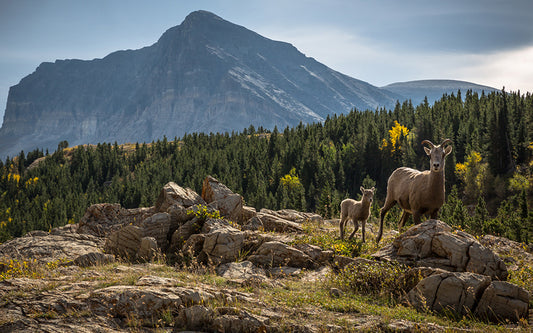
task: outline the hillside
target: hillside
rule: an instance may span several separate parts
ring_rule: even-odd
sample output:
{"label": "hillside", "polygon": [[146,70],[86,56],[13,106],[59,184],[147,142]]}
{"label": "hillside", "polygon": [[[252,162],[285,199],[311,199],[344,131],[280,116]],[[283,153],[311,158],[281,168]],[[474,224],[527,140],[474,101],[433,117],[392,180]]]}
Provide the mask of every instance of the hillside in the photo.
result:
{"label": "hillside", "polygon": [[[126,209],[116,204],[97,204],[89,207],[79,222],[45,232],[37,231],[0,245],[0,331],[7,332],[49,331],[59,332],[128,331],[161,332],[200,331],[209,332],[343,332],[360,331],[385,332],[445,332],[458,330],[469,332],[495,332],[510,328],[517,332],[528,332],[531,327],[530,294],[532,290],[533,254],[521,244],[497,237],[485,237],[479,240],[438,220],[429,220],[400,234],[389,230],[380,248],[373,241],[376,219],[371,219],[368,232],[371,240],[363,244],[359,239],[343,240],[338,238],[338,220],[325,220],[319,215],[291,210],[273,211],[268,209],[256,210],[243,204],[242,197],[212,177],[205,177],[201,196],[190,189],[171,182],[164,186],[153,206]],[[470,260],[456,260],[467,254]]]}
{"label": "hillside", "polygon": [[345,113],[354,108],[362,110],[393,106],[399,96],[333,70],[303,54],[290,44],[271,40],[205,11],[197,11],[188,15],[181,24],[167,30],[155,44],[138,50],[117,51],[101,59],[87,60],[58,60],[53,63],[42,63],[36,70],[10,89],[4,120],[0,133],[0,156],[14,156],[22,150],[55,149],[60,141],[66,140],[72,145],[105,142],[150,142],[158,139],[180,137],[186,133],[199,132],[209,133],[239,131],[252,125],[270,129],[322,121],[329,115]]}

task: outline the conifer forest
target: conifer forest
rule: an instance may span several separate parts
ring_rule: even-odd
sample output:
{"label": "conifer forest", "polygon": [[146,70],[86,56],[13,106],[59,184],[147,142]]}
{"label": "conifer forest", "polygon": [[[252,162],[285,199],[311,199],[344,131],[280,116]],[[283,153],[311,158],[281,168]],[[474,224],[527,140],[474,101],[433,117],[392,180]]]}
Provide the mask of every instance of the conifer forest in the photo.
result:
{"label": "conifer forest", "polygon": [[[371,219],[376,220],[386,195],[388,178],[395,168],[405,166],[427,171],[430,162],[420,142],[427,139],[438,145],[445,137],[452,140],[453,151],[446,159],[446,202],[440,211],[438,218],[453,226],[477,235],[490,234],[503,236],[520,242],[532,243],[533,236],[533,95],[502,91],[484,95],[470,92],[445,95],[431,106],[426,101],[417,106],[408,101],[398,102],[393,110],[352,110],[348,113],[328,117],[323,123],[303,124],[290,128],[269,130],[251,126],[237,133],[188,134],[180,138],[164,138],[156,142],[120,144],[107,143],[70,147],[66,141],[60,143],[55,152],[36,150],[0,160],[0,243],[33,230],[45,230],[79,221],[88,206],[95,203],[120,203],[124,208],[148,207],[153,205],[163,185],[171,181],[201,193],[202,180],[208,175],[215,177],[235,192],[243,196],[248,207],[277,209],[287,208],[318,213],[327,218],[338,218],[340,201],[348,197],[356,199],[360,196],[360,186],[377,188]],[[400,208],[395,208],[387,216],[386,225],[395,228],[399,218]]]}

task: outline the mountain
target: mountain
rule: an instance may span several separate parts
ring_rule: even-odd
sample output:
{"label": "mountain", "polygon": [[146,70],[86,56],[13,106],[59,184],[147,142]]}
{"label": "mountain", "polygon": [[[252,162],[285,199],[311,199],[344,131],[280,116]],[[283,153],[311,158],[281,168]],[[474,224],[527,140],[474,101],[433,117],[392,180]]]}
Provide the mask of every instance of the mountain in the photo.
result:
{"label": "mountain", "polygon": [[414,81],[392,83],[381,88],[402,96],[412,101],[413,105],[417,105],[424,101],[425,97],[427,96],[429,104],[433,104],[437,100],[441,99],[444,93],[451,95],[452,93],[456,94],[460,90],[464,96],[467,90],[471,90],[480,94],[483,92],[486,94],[499,90],[492,87],[480,85],[474,83],[456,80],[418,80]]}
{"label": "mountain", "polygon": [[149,142],[166,136],[170,138],[193,132],[221,132],[244,129],[251,125],[269,128],[291,126],[296,124],[322,121],[328,114],[349,112],[351,108],[374,109],[380,107],[391,107],[400,96],[335,71],[301,53],[291,44],[271,40],[245,28],[226,21],[210,12],[197,11],[188,15],[181,24],[166,31],[155,44],[141,49],[114,52],[100,60],[58,60],[53,63],[43,63],[32,73],[10,88],[4,120],[0,133],[0,156],[12,155],[38,148],[56,148],[59,141],[67,140],[71,145],[102,142]]}

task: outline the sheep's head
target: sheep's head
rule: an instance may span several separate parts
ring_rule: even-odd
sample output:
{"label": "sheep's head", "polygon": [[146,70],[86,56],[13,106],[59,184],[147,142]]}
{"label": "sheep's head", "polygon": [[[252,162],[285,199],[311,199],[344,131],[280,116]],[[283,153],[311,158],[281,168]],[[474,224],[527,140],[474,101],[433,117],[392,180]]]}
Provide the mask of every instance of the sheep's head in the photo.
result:
{"label": "sheep's head", "polygon": [[440,145],[436,146],[431,142],[427,140],[422,141],[422,144],[426,144],[430,147],[423,147],[427,155],[430,156],[430,170],[433,172],[439,172],[444,169],[445,161],[446,156],[452,152],[452,147],[447,145],[453,142],[449,139],[445,139]]}
{"label": "sheep's head", "polygon": [[364,189],[361,185],[360,189],[363,195],[363,196],[361,200],[363,201],[367,201],[371,203],[373,201],[373,197],[376,190],[374,186],[370,189]]}

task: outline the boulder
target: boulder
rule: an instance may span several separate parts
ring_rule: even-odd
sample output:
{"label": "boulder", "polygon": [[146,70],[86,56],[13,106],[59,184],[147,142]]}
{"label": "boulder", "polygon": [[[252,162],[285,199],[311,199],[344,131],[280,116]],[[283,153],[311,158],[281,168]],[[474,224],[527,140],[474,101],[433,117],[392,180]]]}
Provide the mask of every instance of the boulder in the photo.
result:
{"label": "boulder", "polygon": [[170,218],[170,214],[166,213],[157,213],[147,218],[140,224],[143,229],[143,237],[152,237],[156,240],[157,244],[160,249],[165,250],[168,246],[168,239],[167,237],[169,232],[171,220]]}
{"label": "boulder", "polygon": [[448,271],[465,272],[471,272],[489,276],[494,279],[505,280],[507,276],[507,268],[498,255],[481,245],[473,236],[461,231],[452,232],[452,228],[440,220],[430,220],[412,227],[394,239],[393,243],[379,250],[373,257],[383,260],[395,260],[408,265],[441,268]]}
{"label": "boulder", "polygon": [[244,243],[244,233],[230,225],[224,220],[220,220],[208,219],[204,224],[202,230],[205,235],[205,239],[203,245],[203,252],[208,255],[208,257],[212,263],[217,264],[225,263],[236,260],[239,256]]}
{"label": "boulder", "polygon": [[181,287],[176,287],[174,290],[176,294],[180,297],[181,301],[184,306],[191,306],[208,303],[211,300],[215,299],[215,295],[209,292],[205,291],[201,289],[196,289]]}
{"label": "boulder", "polygon": [[91,252],[79,256],[75,258],[72,262],[72,264],[81,267],[87,267],[91,266],[104,265],[115,261],[115,257],[112,255],[99,252]]}
{"label": "boulder", "polygon": [[175,321],[174,326],[177,329],[176,332],[183,330],[194,331],[209,331],[213,321],[215,315],[213,310],[204,306],[200,305],[196,305],[194,306],[188,307],[181,309]]}
{"label": "boulder", "polygon": [[297,232],[299,233],[303,231],[301,225],[295,222],[290,221],[276,216],[263,213],[258,213],[257,216],[262,222],[264,231],[285,232]]}
{"label": "boulder", "polygon": [[529,295],[527,291],[511,283],[491,280],[489,276],[466,272],[445,272],[431,275],[421,280],[407,295],[407,302],[420,311],[431,311],[443,313],[450,313],[460,316],[474,314],[479,317],[486,318],[497,321],[508,320],[517,321],[521,318],[527,318],[528,312]]}
{"label": "boulder", "polygon": [[529,293],[524,289],[508,282],[493,281],[484,292],[475,311],[476,315],[483,318],[487,318],[494,321],[503,321],[507,319],[515,322],[522,318],[528,318]]}
{"label": "boulder", "polygon": [[208,175],[204,180],[202,188],[202,197],[212,208],[219,210],[221,215],[237,222],[243,221],[243,211],[244,201],[241,195],[234,193],[227,187],[216,179]]}
{"label": "boulder", "polygon": [[80,220],[78,229],[78,233],[94,235],[100,237],[106,237],[112,232],[117,230],[126,225],[137,225],[156,212],[153,208],[146,208],[126,209],[117,204],[101,203],[103,204],[95,204],[88,207],[84,215]]}
{"label": "boulder", "polygon": [[184,254],[192,256],[198,256],[202,250],[204,245],[206,235],[202,234],[192,234],[183,245],[180,251]]}
{"label": "boulder", "polygon": [[251,218],[242,226],[241,230],[246,231],[244,230],[256,231],[263,230],[264,228],[262,221],[256,216],[255,216]]}
{"label": "boulder", "polygon": [[283,243],[275,241],[266,242],[261,245],[254,254],[250,255],[248,259],[257,266],[271,268],[269,267],[286,266],[304,268],[313,268],[316,266],[312,259],[305,253],[295,248]]}
{"label": "boulder", "polygon": [[459,316],[466,315],[472,312],[480,297],[484,290],[490,285],[491,281],[490,277],[472,273],[467,273],[447,272],[445,273],[432,275],[421,280],[407,295],[409,303],[418,310],[424,311],[431,310],[429,311],[442,312],[451,311]]}
{"label": "boulder", "polygon": [[113,286],[92,291],[88,300],[89,304],[89,308],[93,314],[105,316],[127,317],[132,315],[142,321],[144,325],[157,324],[153,321],[162,313],[166,311],[177,311],[182,303],[181,297],[169,288],[144,287],[132,286]]}
{"label": "boulder", "polygon": [[516,242],[503,237],[499,237],[491,235],[485,235],[479,240],[481,244],[497,253],[506,263],[509,270],[520,270],[523,266],[523,262],[533,266],[533,244],[526,245],[523,243]]}
{"label": "boulder", "polygon": [[61,228],[53,229],[51,233],[45,232],[32,233],[26,237],[15,238],[0,245],[0,258],[6,258],[20,260],[35,260],[45,263],[55,261],[68,261],[83,255],[91,253],[100,252],[103,245],[103,239],[91,235],[72,232],[71,226]]}
{"label": "boulder", "polygon": [[262,279],[266,279],[266,275],[264,270],[253,265],[252,261],[243,261],[241,262],[232,262],[224,264],[218,266],[216,270],[217,274],[225,278],[241,282],[247,280],[251,278],[258,277]]}
{"label": "boulder", "polygon": [[104,247],[105,251],[116,255],[125,257],[131,259],[135,258],[140,247],[141,240],[143,237],[144,232],[143,228],[136,226],[132,225],[128,225],[124,227],[111,233],[106,239]]}
{"label": "boulder", "polygon": [[253,332],[267,332],[267,327],[269,324],[269,319],[265,317],[250,313],[246,311],[235,308],[226,307],[216,308],[216,316],[212,323],[211,330],[218,332],[234,332],[238,333]]}
{"label": "boulder", "polygon": [[188,207],[199,204],[205,205],[205,202],[196,192],[189,188],[184,188],[180,186],[173,182],[170,182],[165,185],[161,191],[155,204],[155,211],[160,212],[166,212],[168,208],[175,204],[182,205],[180,206]]}
{"label": "boulder", "polygon": [[112,232],[106,239],[104,249],[108,252],[131,259],[138,257],[145,260],[153,258],[155,254],[161,251],[165,251],[169,246],[168,237],[170,222],[170,214],[166,213],[155,213],[136,225],[127,225],[119,229]]}
{"label": "boulder", "polygon": [[169,229],[172,234],[176,230],[182,225],[194,217],[196,216],[190,213],[189,208],[183,206],[179,204],[174,204],[168,208],[167,212],[170,216],[170,224]]}
{"label": "boulder", "polygon": [[172,234],[169,249],[172,251],[180,250],[183,245],[193,234],[197,234],[201,232],[202,226],[202,221],[197,218],[193,218],[182,225]]}
{"label": "boulder", "polygon": [[305,243],[301,243],[294,246],[294,247],[308,255],[313,261],[318,263],[322,265],[326,264],[332,261],[334,256],[334,252],[330,250],[325,251],[318,246],[313,245]]}
{"label": "boulder", "polygon": [[323,218],[319,215],[315,213],[300,212],[295,210],[289,209],[285,209],[276,211],[264,208],[260,209],[260,213],[271,215],[287,220],[294,222],[301,223],[308,221],[316,221],[318,222],[323,221]]}
{"label": "boulder", "polygon": [[247,221],[256,216],[257,214],[256,208],[248,206],[243,206],[242,215],[242,221]]}
{"label": "boulder", "polygon": [[139,286],[153,286],[170,287],[178,285],[180,281],[175,279],[162,277],[154,275],[150,275],[146,276],[141,276],[134,285]]}
{"label": "boulder", "polygon": [[156,257],[160,249],[158,246],[158,244],[157,240],[153,237],[143,237],[140,242],[140,245],[136,255],[138,259],[144,260],[148,260],[148,261]]}

